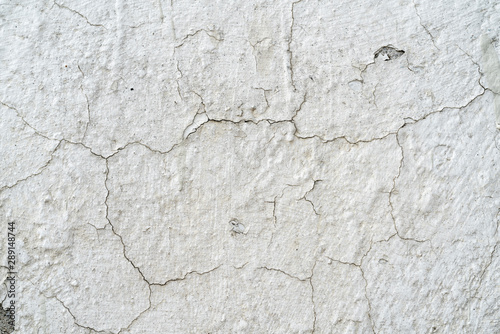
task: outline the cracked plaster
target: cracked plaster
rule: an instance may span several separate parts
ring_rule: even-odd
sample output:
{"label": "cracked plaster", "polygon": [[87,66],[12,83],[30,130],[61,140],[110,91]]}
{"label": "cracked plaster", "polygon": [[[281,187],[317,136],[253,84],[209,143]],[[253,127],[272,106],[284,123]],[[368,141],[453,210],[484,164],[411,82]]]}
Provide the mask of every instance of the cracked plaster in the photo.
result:
{"label": "cracked plaster", "polygon": [[[331,2],[307,0],[275,2],[155,0],[150,2],[4,1],[0,5],[3,70],[0,89],[1,135],[0,213],[4,220],[17,222],[18,286],[16,333],[440,333],[495,333],[500,326],[499,253],[500,192],[499,5],[493,1]],[[0,253],[6,263],[6,233],[1,233]],[[6,284],[0,292],[5,301]]]}

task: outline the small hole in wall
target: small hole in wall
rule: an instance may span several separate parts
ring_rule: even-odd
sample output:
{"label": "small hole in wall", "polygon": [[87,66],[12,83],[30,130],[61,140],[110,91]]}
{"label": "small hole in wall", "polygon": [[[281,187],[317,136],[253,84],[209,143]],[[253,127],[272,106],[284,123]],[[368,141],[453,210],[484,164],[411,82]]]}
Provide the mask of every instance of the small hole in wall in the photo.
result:
{"label": "small hole in wall", "polygon": [[234,218],[230,220],[229,223],[231,226],[231,231],[238,234],[246,234],[245,231],[245,226],[241,223],[235,218]]}
{"label": "small hole in wall", "polygon": [[135,88],[130,88],[131,91],[135,90],[133,89]]}
{"label": "small hole in wall", "polygon": [[389,45],[388,46],[384,46],[378,49],[374,54],[374,59],[378,58],[379,56],[385,61],[389,61],[400,57],[406,52],[403,50],[399,50]]}

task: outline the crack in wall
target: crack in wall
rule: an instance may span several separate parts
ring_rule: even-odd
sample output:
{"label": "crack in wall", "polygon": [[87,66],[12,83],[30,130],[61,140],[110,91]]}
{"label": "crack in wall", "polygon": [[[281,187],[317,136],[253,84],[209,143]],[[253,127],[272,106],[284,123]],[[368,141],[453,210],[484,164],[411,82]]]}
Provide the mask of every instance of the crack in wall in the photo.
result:
{"label": "crack in wall", "polygon": [[[83,95],[85,96],[87,108],[87,112],[88,120],[85,127],[84,133],[80,142],[84,142],[88,129],[89,126],[91,122],[90,102],[89,101],[88,97],[83,88],[83,83],[80,84],[80,89]],[[82,75],[82,82],[84,78],[85,80],[85,75],[79,64],[77,64],[77,67]]]}
{"label": "crack in wall", "polygon": [[[183,78],[183,73],[180,68],[179,66],[179,62],[180,61],[176,60],[176,69],[180,76],[179,78],[176,78],[177,91],[179,96],[182,99],[180,100],[184,100],[184,99],[181,93],[180,85],[179,80]],[[175,52],[176,49],[174,49],[174,58],[176,57]]]}
{"label": "crack in wall", "polygon": [[[12,188],[18,184],[42,173],[52,160],[55,153],[58,149],[63,141],[73,144],[78,144],[90,150],[91,153],[106,160],[106,179],[105,184],[107,191],[105,203],[106,207],[106,218],[110,226],[112,231],[120,240],[122,244],[124,256],[127,260],[140,274],[149,287],[152,285],[164,285],[170,282],[186,279],[187,275],[194,274],[203,275],[219,268],[220,265],[207,272],[202,272],[192,271],[186,274],[181,278],[169,280],[162,284],[153,283],[149,283],[141,271],[126,255],[126,247],[121,236],[116,231],[108,216],[109,209],[107,201],[109,196],[109,191],[107,184],[109,173],[108,159],[127,147],[131,145],[136,144],[143,146],[156,153],[165,154],[169,153],[177,144],[173,146],[171,150],[164,152],[154,149],[138,141],[129,143],[118,149],[112,154],[107,157],[94,153],[91,148],[82,143],[74,142],[65,139],[61,139],[56,147],[51,154],[50,158],[45,165],[41,167],[39,171],[23,179],[18,181],[12,186],[3,187],[0,191],[6,188]],[[401,150],[401,158],[398,173],[393,179],[393,186],[389,194],[389,201],[391,209],[391,216],[393,220],[396,233],[390,236],[388,240],[396,235],[403,240],[419,242],[425,242],[429,240],[418,240],[404,237],[399,233],[393,212],[392,196],[396,191],[396,181],[400,177],[401,171],[404,165],[404,150],[399,141],[399,131],[408,124],[415,124],[425,119],[429,116],[435,113],[442,112],[446,109],[460,109],[465,108],[482,95],[489,89],[484,87],[481,83],[482,73],[479,65],[471,59],[476,66],[480,75],[479,84],[484,90],[463,106],[455,107],[444,107],[440,110],[434,111],[417,120],[411,119],[413,123],[405,123],[395,132],[386,134],[385,136],[368,140],[362,140],[354,142],[350,141],[344,136],[338,137],[331,140],[325,140],[318,136],[305,137],[301,137],[294,133],[295,136],[300,139],[308,139],[317,138],[326,143],[341,139],[345,140],[349,144],[355,145],[359,143],[366,143],[384,139],[388,136],[394,134],[397,142]],[[282,122],[290,122],[295,126],[294,119],[306,101],[307,94],[305,94],[302,102],[296,110],[294,115],[291,120],[277,121],[269,119],[265,119],[257,121],[243,120],[237,122],[223,119],[218,120],[210,119],[200,125],[193,133],[200,127],[209,122],[221,123],[225,122],[234,124],[247,123],[258,124],[261,122],[267,122],[271,124]],[[16,111],[17,115],[22,119],[23,123],[29,127],[38,135],[50,140],[55,140],[40,133],[24,119],[16,109],[2,102],[7,107]],[[278,269],[263,267],[265,269],[278,271],[293,278],[303,281],[309,280],[314,294],[313,287],[310,278],[302,279],[298,278]],[[318,215],[313,203],[306,197],[308,193],[312,191],[317,182],[322,180],[314,180],[313,187],[300,199],[310,202],[316,215]],[[480,283],[492,260],[493,255],[496,250],[497,246],[494,247],[490,261],[481,274]],[[276,213],[276,196],[274,200],[273,214],[275,225],[277,220]],[[361,269],[359,264],[336,261],[340,263],[357,266]],[[90,110],[88,104],[89,102],[86,94],[87,105],[89,120],[90,123]],[[193,92],[200,97],[202,104],[205,110],[205,105],[201,96],[197,93]],[[151,302],[148,308],[141,313],[134,321],[138,318],[151,307]],[[367,284],[366,279],[363,272],[363,278]],[[151,296],[151,287],[150,289],[149,300]],[[371,311],[371,305],[367,298],[369,305]],[[265,89],[260,88],[266,93]],[[477,294],[479,286],[475,293]],[[370,315],[370,321],[373,322]],[[312,297],[314,303],[314,295]],[[265,96],[268,105],[267,97]]]}
{"label": "crack in wall", "polygon": [[[144,310],[134,319],[132,321],[125,329],[128,329],[132,324],[134,322],[144,313],[151,308],[151,297],[152,293],[151,289],[151,285],[144,275],[139,267],[135,265],[131,259],[127,256],[126,251],[126,246],[121,235],[116,232],[114,226],[109,218],[109,208],[108,201],[110,193],[109,189],[107,185],[109,174],[108,158],[104,160],[106,160],[106,167],[105,180],[104,184],[107,192],[106,197],[104,202],[106,210],[106,218],[113,234],[118,237],[122,245],[123,256],[130,264],[140,275],[144,282],[147,284],[149,293],[148,294],[148,303],[149,303],[148,307]],[[119,333],[122,331],[120,329]]]}
{"label": "crack in wall", "polygon": [[429,113],[417,120],[410,118],[406,118],[412,120],[412,123],[407,123],[405,118],[405,123],[396,131],[395,135],[397,143],[401,151],[401,156],[400,165],[398,170],[398,174],[393,178],[393,184],[392,188],[389,193],[389,198],[390,214],[393,221],[395,231],[398,237],[403,240],[419,242],[420,243],[429,241],[431,240],[420,240],[413,238],[405,237],[401,235],[398,229],[397,225],[396,220],[393,213],[394,209],[392,201],[392,197],[396,191],[396,180],[400,177],[401,171],[404,165],[404,151],[403,147],[400,143],[399,138],[399,133],[401,129],[407,125],[413,125],[421,121],[434,114],[443,112],[444,110],[449,109],[461,110],[467,107],[471,104],[477,99],[484,95],[488,89],[482,86],[479,79],[479,84],[483,90],[480,94],[477,95],[464,105],[459,107],[443,107],[442,109],[435,111]]}
{"label": "crack in wall", "polygon": [[[192,133],[194,133],[204,125],[212,122],[219,123],[230,123],[236,125],[243,123],[249,123],[257,125],[262,122],[266,122],[270,124],[283,123],[290,123],[295,127],[294,137],[305,140],[317,138],[323,143],[329,143],[339,140],[343,140],[352,145],[356,145],[360,143],[368,143],[373,141],[382,140],[391,135],[396,135],[397,141],[404,155],[403,149],[399,142],[398,135],[400,130],[407,125],[412,125],[417,123],[436,113],[440,113],[448,109],[455,109],[459,110],[467,107],[477,99],[485,94],[486,90],[495,93],[482,85],[480,81],[482,76],[480,76],[478,82],[484,91],[477,95],[464,105],[456,107],[444,107],[439,110],[433,111],[425,115],[419,119],[415,119],[408,117],[404,119],[404,124],[395,132],[389,132],[385,135],[381,137],[377,137],[366,140],[351,141],[344,136],[340,136],[327,140],[318,135],[303,137],[297,134],[298,130],[295,124],[294,119],[300,111],[302,107],[307,101],[307,93],[304,94],[303,100],[295,112],[295,115],[289,120],[276,121],[271,119],[262,119],[257,121],[247,120],[234,121],[225,119],[211,119],[207,117],[208,119],[197,127],[195,131],[191,132],[186,138],[175,144],[167,151],[161,151],[153,148],[139,141],[129,142],[115,150],[115,152],[107,156],[104,156],[94,152],[92,148],[81,142],[77,142],[65,139],[54,139],[42,134],[21,116],[17,109],[5,103],[0,101],[1,104],[15,111],[22,121],[38,135],[46,139],[54,141],[59,141],[58,148],[62,141],[73,144],[77,144],[81,145],[90,151],[94,155],[103,159],[107,159],[117,154],[129,146],[136,144],[143,146],[153,152],[163,154],[167,154],[183,143]],[[195,94],[199,96],[206,112],[206,107],[201,96],[197,92],[191,91]],[[482,75],[478,63],[478,72]],[[411,119],[411,124],[406,121]],[[395,190],[394,186],[390,194]],[[90,109],[88,111],[90,118]],[[36,172],[33,176],[38,174]],[[5,187],[0,190],[1,192]],[[398,178],[396,177],[394,181]]]}
{"label": "crack in wall", "polygon": [[59,148],[62,142],[62,139],[57,145],[51,152],[49,160],[42,166],[38,169],[38,171],[22,179],[18,180],[16,180],[14,184],[10,185],[7,185],[1,188],[0,189],[0,193],[7,189],[11,189],[15,187],[19,184],[24,182],[32,178],[41,174],[49,165],[52,161],[54,157],[54,155]]}
{"label": "crack in wall", "polygon": [[283,188],[280,196],[276,195],[273,200],[272,202],[265,202],[268,203],[272,203],[273,205],[273,221],[274,229],[271,234],[271,237],[268,243],[267,247],[269,248],[271,245],[273,241],[275,232],[276,232],[277,224],[278,220],[276,212],[277,204],[277,199],[280,198],[280,199],[283,198],[284,194],[284,192],[288,186],[284,188]]}
{"label": "crack in wall", "polygon": [[[85,96],[87,103],[88,120],[80,143],[64,139],[53,139],[40,133],[24,119],[18,111],[2,102],[3,105],[15,110],[26,126],[30,127],[36,134],[50,140],[59,141],[56,147],[51,153],[48,161],[35,173],[23,179],[16,181],[14,185],[1,188],[0,192],[8,188],[12,188],[25,181],[40,174],[49,166],[62,142],[81,145],[94,155],[106,160],[106,176],[104,184],[107,192],[105,200],[106,214],[106,220],[114,235],[120,240],[124,257],[141,276],[148,285],[149,289],[149,306],[133,319],[127,328],[121,329],[119,333],[127,329],[145,313],[151,309],[151,285],[162,286],[172,282],[185,280],[191,275],[204,275],[220,268],[222,264],[205,272],[200,272],[195,270],[187,272],[181,277],[167,280],[163,283],[152,283],[148,282],[141,270],[127,255],[127,247],[122,237],[115,229],[109,217],[109,205],[108,200],[110,193],[107,182],[109,177],[109,171],[108,159],[128,147],[134,145],[140,145],[155,153],[168,154],[174,149],[184,143],[190,136],[207,123],[230,123],[236,126],[246,123],[257,125],[264,121],[269,124],[284,123],[291,123],[295,129],[294,135],[297,139],[306,140],[310,139],[314,140],[318,139],[322,144],[342,140],[351,145],[356,145],[385,139],[389,136],[394,135],[401,152],[397,175],[392,178],[392,185],[388,197],[390,212],[393,222],[395,233],[389,236],[387,240],[381,240],[376,242],[386,242],[395,236],[405,241],[422,242],[431,241],[408,238],[400,234],[394,214],[393,197],[398,191],[397,187],[398,181],[404,168],[405,151],[400,142],[399,132],[404,126],[416,124],[434,113],[440,113],[450,109],[460,109],[468,107],[474,100],[485,94],[487,90],[495,94],[499,94],[488,88],[485,88],[481,82],[483,75],[480,65],[471,56],[466,53],[478,69],[479,77],[478,83],[482,88],[482,92],[463,106],[451,107],[444,107],[439,110],[432,111],[419,119],[408,117],[403,119],[403,124],[397,131],[389,132],[382,136],[364,140],[355,141],[344,136],[340,136],[327,140],[318,135],[306,137],[300,136],[295,119],[307,100],[307,92],[291,118],[284,120],[262,119],[257,121],[247,120],[234,121],[226,119],[209,119],[203,97],[195,92],[191,92],[200,97],[204,112],[197,112],[192,121],[184,131],[183,139],[166,151],[162,151],[138,141],[129,142],[118,148],[107,157],[93,152],[92,148],[84,144],[88,128],[91,123],[91,114],[89,100],[82,87],[80,88]],[[368,315],[373,332],[375,333],[375,322],[372,316],[372,306],[368,294],[368,282],[362,267],[364,258],[371,252],[374,243],[370,239],[370,247],[361,259],[359,264],[337,260],[329,259],[345,265],[353,265],[360,269],[365,285],[365,295],[368,305]],[[289,58],[289,65],[291,85],[296,92],[293,63],[294,57],[292,48],[295,20],[294,13],[295,5],[303,0],[291,3],[291,22],[287,50]],[[314,299],[315,293],[312,279],[314,272],[314,265],[310,277],[302,278],[289,274],[279,269],[264,267],[257,268],[278,272],[303,282],[309,281],[311,288],[311,298],[314,316],[312,333],[316,331],[316,307]],[[497,250],[498,243],[491,252],[489,261],[481,272],[478,285],[473,298],[478,294],[484,278],[492,263],[494,255]],[[211,38],[223,42],[223,38],[213,36],[205,29],[200,29],[195,32],[184,36],[174,50],[182,46],[192,37],[203,32]],[[307,197],[320,180],[314,180],[312,187],[299,199],[310,203],[316,216],[320,215],[316,209],[314,203]],[[62,9],[66,9],[85,19],[89,25],[106,28],[101,25],[93,24],[82,14],[54,1],[55,5]],[[413,1],[414,10],[419,19],[420,24],[430,37],[435,48],[439,50],[431,33],[422,23],[415,1]],[[283,197],[283,191],[281,197],[275,196],[274,200],[266,203],[273,203],[273,215],[275,229],[278,221],[277,214],[277,200]],[[92,328],[79,325],[71,311],[56,295],[49,298],[56,298],[73,318],[76,326],[96,331]],[[182,99],[180,79],[184,76],[177,60],[176,68],[181,77],[176,79],[178,96]],[[253,88],[262,90],[266,104],[265,113],[270,107],[267,92],[272,91],[261,88]],[[197,115],[206,115],[206,120],[199,125],[195,122]],[[363,74],[373,62],[362,67],[360,75],[363,80]],[[378,83],[372,93],[374,103],[377,108],[375,95]],[[163,23],[164,17],[160,2],[161,20]],[[99,231],[108,227],[100,228],[88,223]],[[409,66],[409,62],[406,57],[408,70],[413,71]],[[233,268],[241,270],[247,263],[242,266]],[[260,41],[253,45],[253,50]],[[270,243],[273,241],[273,232]],[[79,65],[79,70],[84,74]]]}
{"label": "crack in wall", "polygon": [[82,325],[77,321],[76,317],[68,306],[59,298],[55,294],[50,296],[47,295],[38,288],[39,287],[29,280],[28,280],[31,285],[44,297],[47,299],[53,299],[59,302],[64,309],[69,313],[73,320],[74,325],[75,325],[80,328],[95,332],[95,333],[110,334],[111,334],[111,332],[105,331],[100,331],[94,328],[87,326]]}
{"label": "crack in wall", "polygon": [[0,100],[0,104],[1,104],[10,109],[15,111],[17,115],[22,121],[24,124],[33,130],[35,134],[48,140],[57,141],[59,141],[59,139],[57,139],[51,138],[41,133],[27,121],[26,120],[20,113],[17,108],[16,108],[1,101]]}
{"label": "crack in wall", "polygon": [[401,151],[401,157],[400,164],[398,168],[398,173],[393,179],[393,185],[389,193],[388,200],[389,200],[390,214],[393,222],[393,226],[396,232],[396,234],[400,239],[408,241],[413,241],[421,243],[429,241],[430,240],[420,240],[413,238],[405,237],[401,235],[397,226],[396,219],[394,215],[394,209],[392,199],[393,194],[397,191],[396,188],[396,180],[400,177],[402,169],[404,165],[404,151],[403,147],[400,143],[399,138],[399,132],[406,124],[398,130],[395,136],[398,145]]}
{"label": "crack in wall", "polygon": [[399,148],[400,148],[401,152],[401,156],[400,163],[398,169],[398,173],[393,179],[393,185],[389,193],[388,199],[389,201],[390,211],[390,215],[392,219],[394,228],[396,232],[396,235],[401,239],[405,240],[409,240],[419,242],[424,242],[428,240],[419,240],[411,238],[403,237],[400,233],[397,226],[396,219],[393,213],[394,209],[392,201],[392,197],[394,193],[395,191],[396,193],[396,182],[399,177],[400,177],[402,168],[403,168],[404,164],[404,151],[402,145],[400,144],[399,137],[399,129],[395,137]]}
{"label": "crack in wall", "polygon": [[[196,114],[195,114],[191,123],[187,126],[183,132],[183,136],[184,140],[183,141],[187,139],[190,135],[196,133],[198,129],[206,123],[210,121],[206,108],[206,105],[202,96],[198,93],[193,90],[189,91],[194,94],[200,98],[200,103],[202,107],[202,111],[198,110]],[[200,117],[204,118],[202,119],[204,120],[200,120]],[[202,116],[204,115],[205,117]],[[198,118],[198,123],[197,121]]]}
{"label": "crack in wall", "polygon": [[[483,90],[487,90],[487,89],[481,82],[481,80],[484,76],[484,74],[479,63],[475,61],[473,57],[467,52],[464,50],[458,45],[455,46],[462,51],[477,68],[479,76],[478,83],[478,84]],[[493,90],[492,92],[494,93]]]}
{"label": "crack in wall", "polygon": [[276,268],[269,267],[265,266],[260,266],[262,267],[257,267],[257,269],[261,269],[265,270],[278,272],[283,274],[291,278],[298,280],[302,282],[306,282],[309,281],[312,276],[309,276],[305,278],[301,278],[297,276],[295,276],[280,269]]}
{"label": "crack in wall", "polygon": [[53,3],[53,4],[58,6],[59,8],[68,10],[69,11],[76,14],[82,18],[91,26],[95,27],[99,27],[103,28],[107,30],[108,29],[104,26],[100,24],[96,24],[89,21],[88,18],[79,12],[64,5],[59,4],[59,3],[54,0]]}
{"label": "crack in wall", "polygon": [[126,254],[126,246],[121,235],[117,233],[114,226],[109,218],[109,208],[108,201],[110,193],[109,189],[107,185],[108,180],[109,176],[109,172],[108,159],[106,159],[106,172],[105,174],[106,176],[104,184],[107,192],[106,197],[104,202],[106,210],[106,220],[107,220],[112,232],[117,236],[120,241],[122,245],[123,254],[126,260],[131,264],[134,269],[136,269],[144,281],[149,285],[151,285],[150,284],[138,266],[135,265]]}
{"label": "crack in wall", "polygon": [[252,45],[251,41],[247,39],[247,41],[252,48],[252,54],[254,59],[255,65],[255,69],[256,73],[259,72],[258,67],[258,58],[257,60],[258,51],[256,50],[256,46],[260,44],[266,40],[273,40],[269,37],[266,37],[262,39],[257,41],[253,44]]}
{"label": "crack in wall", "polygon": [[371,302],[368,296],[367,290],[368,284],[362,265],[363,260],[368,254],[371,251],[373,243],[371,243],[370,246],[369,250],[365,253],[360,262],[360,264],[357,264],[353,262],[347,262],[331,258],[332,257],[324,256],[327,258],[331,261],[344,265],[351,266],[353,266],[359,269],[361,273],[364,283],[365,283],[364,294],[366,300],[368,305],[368,308],[367,315],[370,321],[371,328],[373,333],[376,334],[374,321],[372,317],[372,311]]}
{"label": "crack in wall", "polygon": [[303,200],[310,203],[314,212],[316,216],[320,216],[321,214],[318,213],[313,202],[309,199],[308,200],[307,195],[313,191],[317,183],[322,181],[324,180],[319,179],[317,180],[313,180],[313,184],[311,188],[300,198],[297,200]]}
{"label": "crack in wall", "polygon": [[203,29],[204,28],[196,30],[194,33],[190,33],[186,35],[181,39],[180,44],[178,44],[173,48],[176,49],[182,47],[185,43],[188,40],[192,37],[194,37],[200,33],[203,32],[209,37],[219,42],[225,41],[223,37],[222,37],[222,33],[218,31],[216,32],[221,36],[217,36],[210,34],[213,33],[213,30]]}
{"label": "crack in wall", "polygon": [[312,268],[311,271],[311,275],[309,279],[309,281],[311,288],[311,300],[313,308],[313,318],[312,333],[315,333],[316,329],[317,316],[315,300],[314,299],[315,292],[313,283],[312,282],[312,278],[314,274],[314,270],[317,263],[317,261],[315,261],[315,263]]}
{"label": "crack in wall", "polygon": [[311,288],[311,300],[313,313],[312,326],[312,333],[314,333],[316,329],[316,324],[317,318],[316,307],[314,299],[314,286],[312,282],[312,279],[314,275],[314,270],[316,266],[317,262],[317,259],[311,269],[311,272],[310,276],[303,278],[298,277],[277,268],[267,267],[268,266],[257,267],[256,269],[266,270],[269,271],[278,272],[293,279],[297,280],[301,282],[308,282]]}
{"label": "crack in wall", "polygon": [[493,248],[493,249],[490,254],[490,256],[488,262],[485,266],[483,270],[481,272],[479,279],[478,286],[475,291],[474,294],[471,299],[475,299],[479,293],[479,289],[481,288],[483,282],[484,276],[487,271],[491,265],[493,261],[493,258],[498,247],[499,243],[497,242]]}
{"label": "crack in wall", "polygon": [[[94,152],[92,148],[81,142],[72,141],[67,139],[54,139],[40,133],[23,118],[16,109],[2,102],[1,103],[10,108],[16,111],[25,124],[29,126],[37,134],[49,140],[63,140],[66,142],[74,144],[79,144],[88,149],[95,155],[104,159],[112,157],[129,146],[136,144],[143,146],[149,149],[150,151],[162,154],[167,154],[183,143],[190,135],[194,133],[206,124],[214,122],[217,123],[230,123],[236,125],[243,123],[249,123],[257,125],[264,121],[270,124],[289,123],[293,125],[295,129],[293,136],[304,140],[317,138],[323,143],[329,143],[339,140],[343,140],[352,145],[356,145],[360,143],[367,143],[379,140],[382,140],[389,136],[397,133],[399,129],[395,132],[389,132],[380,137],[376,137],[365,140],[360,140],[354,141],[350,140],[345,136],[339,136],[332,139],[325,139],[318,135],[307,136],[300,136],[296,125],[294,119],[301,110],[303,106],[307,101],[307,92],[305,93],[302,101],[294,113],[294,116],[290,119],[281,120],[265,119],[255,120],[244,119],[237,121],[226,119],[218,119],[210,118],[206,110],[206,106],[202,97],[199,93],[191,91],[201,99],[205,114],[207,114],[207,120],[200,124],[196,129],[179,142],[174,144],[166,151],[155,149],[139,141],[135,141],[129,142],[120,147],[114,149],[114,152],[106,156]],[[458,109],[465,108],[477,98],[483,95],[485,91],[490,89],[485,88],[483,92],[475,97],[464,106],[456,107],[444,107],[440,110],[431,112],[423,117],[416,120],[410,117],[405,118],[405,122],[400,128],[408,124],[414,124],[422,120],[435,113],[441,112],[446,109]],[[406,120],[411,120],[413,123],[406,123]],[[193,124],[191,123],[184,131]],[[90,116],[90,111],[88,108],[89,118]]]}
{"label": "crack in wall", "polygon": [[307,91],[306,91],[303,96],[303,98],[301,102],[294,112],[294,116],[289,120],[293,125],[295,129],[294,137],[298,131],[298,129],[295,123],[295,120],[294,120],[298,115],[298,114],[302,109],[303,105],[307,102]]}
{"label": "crack in wall", "polygon": [[[143,314],[151,308],[151,285],[145,277],[139,267],[134,264],[128,257],[126,254],[126,247],[121,236],[115,230],[113,225],[110,220],[108,216],[109,208],[107,203],[110,192],[107,186],[107,182],[109,173],[108,161],[105,157],[106,163],[106,178],[104,184],[107,191],[105,200],[106,214],[106,218],[113,234],[118,237],[122,245],[123,256],[141,276],[143,280],[147,283],[149,293],[148,294],[148,299],[149,303],[148,307],[144,310],[135,318],[131,322],[127,327],[120,329],[119,333],[127,329]],[[99,331],[90,327],[81,325],[77,322],[76,318],[69,308],[55,295],[50,297],[46,296],[34,283],[30,282],[39,292],[47,298],[54,298],[59,301],[70,314],[73,317],[75,325],[82,328],[92,330],[98,333],[109,333],[105,331]],[[41,174],[50,163],[53,159],[53,156],[55,152],[60,146],[63,140],[61,140],[54,151],[51,155],[51,159],[47,163],[42,169],[42,170],[24,179],[19,181],[13,186],[0,189],[0,192],[7,188],[12,188],[19,183],[24,181],[30,178]],[[94,224],[87,223],[92,226],[97,230],[102,230],[106,227],[101,228],[97,228]]]}
{"label": "crack in wall", "polygon": [[264,93],[263,94],[266,104],[266,107],[264,111],[264,113],[266,113],[270,107],[270,105],[267,97],[267,93],[273,91],[270,89],[266,89],[259,87],[255,87],[252,89],[260,90]]}
{"label": "crack in wall", "polygon": [[375,334],[377,333],[375,329],[375,321],[373,320],[372,313],[372,307],[371,302],[368,296],[368,281],[366,278],[364,271],[361,266],[357,267],[360,269],[362,276],[363,279],[365,283],[365,299],[367,300],[368,306],[368,310],[367,314],[370,321],[372,332]]}
{"label": "crack in wall", "polygon": [[133,324],[142,317],[142,315],[149,311],[151,309],[152,305],[151,298],[152,294],[151,285],[148,285],[149,292],[148,301],[149,304],[148,307],[138,314],[126,327],[119,330],[117,334],[119,334],[130,329]]}
{"label": "crack in wall", "polygon": [[432,43],[437,50],[440,50],[438,46],[436,45],[434,37],[428,29],[427,27],[422,24],[422,19],[417,9],[417,4],[416,6],[415,0],[412,0],[414,10],[419,20],[419,23],[420,25],[426,32],[431,39]]}
{"label": "crack in wall", "polygon": [[294,9],[295,5],[303,1],[304,0],[300,0],[292,3],[291,8],[291,23],[290,27],[288,43],[287,52],[289,55],[289,67],[290,73],[291,87],[292,85],[294,91],[298,90],[297,89],[295,85],[294,77],[293,64],[293,53],[291,49],[291,44],[293,40],[293,29],[295,21],[294,13]]}
{"label": "crack in wall", "polygon": [[84,92],[85,100],[86,98],[87,108],[88,116],[88,120],[85,127],[84,133],[82,137],[81,142],[84,142],[88,129],[89,126],[91,122],[91,118],[90,105],[88,98],[88,97]]}
{"label": "crack in wall", "polygon": [[320,140],[323,144],[328,143],[334,142],[340,140],[342,140],[351,145],[355,145],[377,141],[383,140],[388,137],[392,135],[396,134],[396,132],[390,132],[380,137],[376,137],[366,140],[361,140],[353,141],[349,140],[346,136],[340,136],[330,139],[325,139],[322,137],[318,135],[306,136],[308,137],[295,136],[296,138],[305,140],[312,139],[316,139]]}
{"label": "crack in wall", "polygon": [[[195,270],[190,271],[186,273],[181,277],[175,278],[173,279],[169,279],[162,283],[150,283],[151,286],[164,286],[172,282],[182,281],[186,279],[190,276],[194,274],[200,276],[208,274],[222,267],[222,264],[219,265],[209,270],[204,272],[200,272]],[[239,269],[243,268],[246,264],[241,267],[237,269]]]}
{"label": "crack in wall", "polygon": [[[181,92],[181,87],[179,80],[183,78],[184,76],[183,72],[180,67],[179,62],[177,59],[177,49],[183,46],[190,38],[194,37],[200,33],[204,32],[207,36],[213,39],[218,42],[224,41],[223,34],[219,31],[216,32],[220,35],[218,36],[214,35],[212,30],[202,29],[197,29],[194,33],[190,33],[184,36],[180,41],[181,42],[174,47],[173,52],[173,56],[176,61],[176,69],[180,76],[179,78],[176,78],[177,90],[179,96],[182,100],[184,99]],[[198,93],[192,90],[189,92],[196,94],[201,100],[206,114],[206,106],[204,102],[203,97]],[[171,14],[172,20],[172,27],[175,41],[177,39],[175,36],[175,31],[173,18]],[[171,7],[173,8],[173,3],[171,3]]]}

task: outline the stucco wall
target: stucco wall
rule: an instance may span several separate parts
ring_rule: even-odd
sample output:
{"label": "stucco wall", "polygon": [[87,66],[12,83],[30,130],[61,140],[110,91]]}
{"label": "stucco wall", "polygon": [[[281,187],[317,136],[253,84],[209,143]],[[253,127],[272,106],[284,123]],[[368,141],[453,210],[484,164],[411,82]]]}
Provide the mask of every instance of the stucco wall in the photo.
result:
{"label": "stucco wall", "polygon": [[[150,0],[146,1],[0,0],[0,108],[2,117],[0,133],[0,248],[2,257],[0,297],[5,308],[15,305],[15,333],[130,333],[498,333],[500,329],[500,94],[500,2],[484,0],[340,1],[220,1]],[[0,329],[9,334],[8,317],[1,316]]]}

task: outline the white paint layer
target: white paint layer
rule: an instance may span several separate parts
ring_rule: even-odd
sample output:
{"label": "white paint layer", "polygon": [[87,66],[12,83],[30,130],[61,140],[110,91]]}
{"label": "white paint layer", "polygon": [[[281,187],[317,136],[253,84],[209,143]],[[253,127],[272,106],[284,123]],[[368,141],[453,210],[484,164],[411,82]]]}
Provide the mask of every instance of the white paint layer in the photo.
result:
{"label": "white paint layer", "polygon": [[[1,73],[0,78],[0,256],[0,299],[4,308],[16,302],[15,330],[0,310],[0,331],[8,333],[138,334],[143,333],[498,333],[500,326],[500,43],[500,4],[494,1],[379,1],[259,0],[215,1],[159,0],[152,1],[0,0]],[[9,224],[15,222],[15,298],[9,296]]]}

